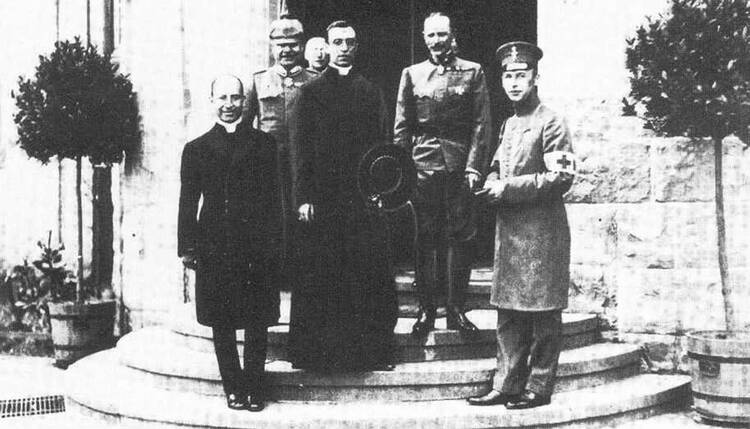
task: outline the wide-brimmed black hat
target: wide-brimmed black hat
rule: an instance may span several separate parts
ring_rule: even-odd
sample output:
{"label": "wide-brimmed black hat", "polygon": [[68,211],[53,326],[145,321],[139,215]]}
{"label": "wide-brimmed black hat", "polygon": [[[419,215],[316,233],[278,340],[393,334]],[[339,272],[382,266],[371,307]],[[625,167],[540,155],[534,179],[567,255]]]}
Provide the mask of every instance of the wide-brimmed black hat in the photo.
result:
{"label": "wide-brimmed black hat", "polygon": [[357,177],[359,189],[366,201],[379,209],[390,211],[397,210],[408,202],[413,195],[416,184],[416,168],[410,155],[404,148],[391,144],[373,146],[364,156],[359,163]]}

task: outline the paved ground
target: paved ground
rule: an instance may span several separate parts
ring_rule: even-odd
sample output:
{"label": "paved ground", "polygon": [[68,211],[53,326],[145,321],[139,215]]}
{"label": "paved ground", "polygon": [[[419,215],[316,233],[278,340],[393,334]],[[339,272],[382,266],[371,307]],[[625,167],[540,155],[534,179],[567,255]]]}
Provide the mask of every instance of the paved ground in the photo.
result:
{"label": "paved ground", "polygon": [[[52,359],[31,357],[7,356],[0,355],[0,400],[17,399],[28,397],[52,395],[60,395],[64,393],[63,377],[64,371],[54,367]],[[0,427],[7,429],[21,428],[26,429],[78,429],[99,428],[100,424],[82,416],[69,412],[44,415],[0,418]],[[616,429],[709,429],[713,427],[695,422],[689,409],[678,412],[650,417],[646,419],[622,422],[605,427]]]}

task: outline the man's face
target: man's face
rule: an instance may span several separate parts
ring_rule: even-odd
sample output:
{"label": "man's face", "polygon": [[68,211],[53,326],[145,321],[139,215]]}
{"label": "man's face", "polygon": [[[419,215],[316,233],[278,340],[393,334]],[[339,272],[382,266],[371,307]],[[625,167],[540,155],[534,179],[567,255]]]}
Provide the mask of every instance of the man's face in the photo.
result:
{"label": "man's face", "polygon": [[312,68],[319,69],[324,68],[328,63],[328,58],[327,47],[324,39],[316,37],[309,40],[306,46],[305,53],[305,57]]}
{"label": "man's face", "polygon": [[505,92],[509,99],[515,103],[526,100],[532,92],[537,80],[537,75],[534,69],[528,69],[526,70],[520,70],[504,71],[502,74],[502,85]]}
{"label": "man's face", "polygon": [[333,27],[328,32],[328,42],[330,58],[332,63],[340,67],[348,67],[353,65],[355,53],[358,47],[355,30],[351,27]]}
{"label": "man's face", "polygon": [[282,38],[284,39],[273,39],[271,44],[272,46],[272,52],[276,63],[287,69],[289,69],[301,63],[302,55],[302,49],[300,41],[296,39]]}
{"label": "man's face", "polygon": [[244,96],[242,93],[242,85],[237,79],[230,77],[220,77],[215,82],[213,88],[213,93],[211,97],[211,101],[216,111],[217,118],[224,122],[231,123],[236,121],[241,117],[244,100]]}
{"label": "man's face", "polygon": [[453,40],[453,35],[451,31],[449,18],[442,16],[434,16],[425,20],[423,34],[425,43],[433,58],[441,57],[447,54],[451,48]]}

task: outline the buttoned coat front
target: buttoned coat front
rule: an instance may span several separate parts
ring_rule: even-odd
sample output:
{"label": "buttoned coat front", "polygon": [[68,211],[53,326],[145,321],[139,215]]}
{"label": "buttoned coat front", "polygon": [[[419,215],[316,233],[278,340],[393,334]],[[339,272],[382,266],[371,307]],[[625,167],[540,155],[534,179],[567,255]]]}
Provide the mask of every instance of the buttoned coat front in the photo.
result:
{"label": "buttoned coat front", "polygon": [[279,300],[276,277],[280,231],[278,211],[277,185],[274,174],[276,159],[272,138],[242,121],[231,135],[218,123],[205,134],[186,144],[183,150],[181,168],[181,185],[178,220],[178,254],[182,256],[188,254],[196,255],[198,263],[195,289],[197,318],[199,323],[209,326],[224,326],[242,329],[251,324],[272,325],[279,319]]}
{"label": "buttoned coat front", "polygon": [[573,152],[568,127],[560,116],[539,102],[534,93],[525,105],[518,108],[515,115],[507,119],[502,128],[499,146],[492,160],[488,182],[498,181],[502,191],[497,206],[493,283],[491,293],[491,303],[499,308],[523,311],[542,311],[563,309],[567,307],[569,282],[570,234],[563,197],[572,184],[571,174],[550,171],[545,165],[544,154],[556,151]]}
{"label": "buttoned coat front", "polygon": [[296,367],[326,370],[344,370],[365,369],[391,362],[393,350],[393,331],[397,318],[397,304],[388,243],[388,226],[384,218],[368,208],[357,186],[358,164],[371,147],[386,142],[385,104],[380,90],[355,70],[341,77],[336,69],[330,67],[318,78],[301,88],[299,102],[300,112],[294,133],[299,139],[293,147],[299,148],[299,179],[296,186],[297,203],[311,203],[314,208],[314,219],[308,224],[300,223],[296,236],[300,272],[295,281],[291,306],[289,352],[291,361]]}
{"label": "buttoned coat front", "polygon": [[468,169],[481,173],[485,171],[486,154],[491,136],[490,132],[490,101],[483,70],[479,64],[456,57],[448,66],[437,65],[428,60],[403,69],[399,87],[394,124],[394,143],[411,151],[417,170],[444,170],[461,173]]}
{"label": "buttoned coat front", "polygon": [[254,73],[251,87],[248,95],[249,117],[251,121],[256,118],[258,129],[271,135],[274,139],[277,153],[277,180],[279,184],[280,215],[283,219],[282,228],[283,253],[287,253],[291,245],[291,233],[295,216],[296,208],[292,188],[298,172],[294,167],[298,162],[291,157],[298,151],[288,148],[292,139],[289,134],[295,128],[290,126],[296,115],[296,109],[299,90],[302,85],[318,77],[319,73],[297,66],[288,71],[277,64],[267,69]]}

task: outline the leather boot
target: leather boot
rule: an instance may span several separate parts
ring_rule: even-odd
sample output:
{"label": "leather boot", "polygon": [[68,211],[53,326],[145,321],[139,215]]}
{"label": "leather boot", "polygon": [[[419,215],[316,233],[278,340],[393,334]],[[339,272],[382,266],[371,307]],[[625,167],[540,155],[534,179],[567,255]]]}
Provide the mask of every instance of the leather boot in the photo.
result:
{"label": "leather boot", "polygon": [[428,332],[434,329],[436,314],[436,308],[434,302],[435,274],[436,252],[433,250],[425,250],[419,249],[417,256],[417,263],[415,277],[415,286],[420,302],[417,320],[413,326],[412,330],[412,334],[418,337],[422,337],[426,336]]}
{"label": "leather boot", "polygon": [[448,329],[457,330],[468,333],[477,332],[478,328],[470,321],[464,313],[463,305],[464,306],[471,270],[470,266],[473,254],[472,247],[464,243],[456,245],[453,245],[448,248],[447,255],[447,264],[448,297],[446,309],[446,323]]}
{"label": "leather boot", "polygon": [[436,315],[436,310],[434,306],[424,306],[420,305],[416,321],[412,328],[412,335],[419,338],[423,338],[432,330],[434,330]]}

